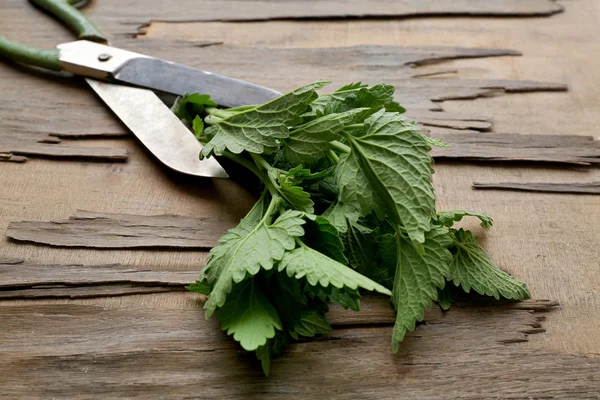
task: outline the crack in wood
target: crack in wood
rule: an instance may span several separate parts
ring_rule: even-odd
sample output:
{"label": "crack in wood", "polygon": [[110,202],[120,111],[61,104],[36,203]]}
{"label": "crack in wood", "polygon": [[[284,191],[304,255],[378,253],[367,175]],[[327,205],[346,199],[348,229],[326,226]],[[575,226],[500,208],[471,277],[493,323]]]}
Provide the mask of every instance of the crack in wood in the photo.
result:
{"label": "crack in wood", "polygon": [[[335,76],[341,81],[354,81],[359,77],[366,83],[386,82],[395,85],[403,97],[399,100],[410,110],[409,116],[417,117],[424,126],[483,131],[491,129],[491,119],[478,120],[464,116],[458,118],[442,113],[441,100],[472,99],[498,92],[550,91],[566,90],[566,86],[558,83],[500,80],[471,80],[415,78],[415,66],[465,58],[521,55],[518,51],[506,49],[467,48],[435,46],[428,47],[368,46],[310,49],[241,48],[222,45],[203,47],[193,51],[183,51],[200,44],[196,42],[153,40],[126,40],[123,47],[165,59],[171,59],[189,65],[200,65],[211,70],[261,84],[282,88],[300,85],[323,76]],[[32,127],[27,111],[30,107],[18,103],[31,100],[17,95],[7,109],[0,110],[0,118],[5,111],[10,117],[4,131],[0,133],[0,161],[23,162],[28,159],[23,155],[33,156],[71,158],[93,158],[114,161],[124,160],[127,156],[124,149],[83,147],[60,141],[57,137],[90,137],[124,135],[128,133],[124,128],[116,129],[105,123],[89,123],[98,120],[98,111],[105,112],[89,92],[79,81],[61,78],[63,82],[55,82],[44,77],[28,74],[22,77],[23,72],[12,65],[1,78],[9,89],[12,82],[22,79],[37,80],[45,97],[55,97],[69,90],[69,96],[61,96],[60,110],[76,108],[79,112],[68,119],[53,117]],[[49,118],[59,113],[57,104],[39,104],[40,118]],[[302,80],[290,84],[290,76],[301,76]],[[114,118],[101,118],[119,127]],[[41,132],[30,132],[38,128]]]}
{"label": "crack in wood", "polygon": [[37,264],[19,263],[17,264],[0,264],[0,289],[5,290],[28,288],[43,286],[65,285],[70,286],[117,284],[125,284],[151,286],[177,286],[182,287],[193,283],[198,277],[198,271],[173,272],[169,271],[142,270],[124,267],[119,264],[93,265],[67,264]]}
{"label": "crack in wood", "polygon": [[[215,0],[204,0],[200,16],[191,18],[189,13],[181,11],[197,6],[192,0],[181,0],[183,4],[179,5],[177,9],[169,8],[161,11],[160,15],[151,16],[150,20],[137,26],[135,38],[146,36],[154,23],[234,22],[291,21],[330,21],[359,19],[364,20],[396,19],[436,17],[547,17],[563,11],[563,6],[551,0],[491,0],[483,2],[464,0],[374,0],[365,3],[358,0],[345,1],[337,0],[324,2],[313,0],[279,2],[275,1],[251,1],[229,0],[227,8]],[[115,20],[129,11],[133,4],[126,7],[122,14],[106,16]],[[109,10],[104,10],[108,15]]]}
{"label": "crack in wood", "polygon": [[64,265],[54,264],[35,264],[25,263],[21,260],[0,259],[0,300],[58,298],[66,298],[71,299],[86,298],[109,297],[140,294],[159,293],[185,290],[185,286],[194,282],[198,277],[198,271],[189,271],[179,272],[142,270],[124,267],[119,264],[93,265],[68,264]]}
{"label": "crack in wood", "polygon": [[106,248],[169,248],[208,249],[214,247],[218,243],[218,239],[229,229],[235,227],[237,221],[227,221],[211,217],[196,218],[172,215],[162,215],[148,216],[121,214],[99,213],[84,211],[78,211],[68,219],[48,222],[24,221],[10,223],[7,230],[7,236],[14,240],[46,244],[53,246]]}
{"label": "crack in wood", "polygon": [[484,134],[477,132],[450,134],[435,132],[430,136],[441,138],[451,146],[444,148],[434,148],[431,153],[437,161],[450,160],[500,161],[525,162],[533,162],[567,164],[582,166],[600,164],[600,141],[596,140],[590,136],[562,135],[537,135],[503,134],[494,133],[490,134]]}
{"label": "crack in wood", "polygon": [[[580,182],[558,183],[541,182],[531,183],[502,182],[496,183],[478,183],[474,182],[472,186],[475,189],[483,189],[524,191],[535,192],[558,193],[581,194],[600,194],[600,182]],[[598,162],[600,163],[600,153]]]}
{"label": "crack in wood", "polygon": [[23,155],[63,158],[82,158],[102,160],[108,160],[112,162],[126,160],[128,152],[124,149],[116,148],[88,147],[67,144],[58,138],[42,133],[30,133],[18,132],[12,133],[0,132],[0,161],[21,162],[28,161]]}
{"label": "crack in wood", "polygon": [[[17,397],[24,393],[43,393],[45,397],[82,398],[117,393],[127,397],[157,398],[166,394],[173,398],[196,397],[200,386],[205,397],[215,398],[245,396],[265,398],[313,398],[322,393],[322,388],[342,387],[345,398],[396,398],[398,393],[407,393],[416,398],[436,397],[439,393],[439,381],[444,381],[444,396],[480,398],[482,393],[489,397],[505,398],[524,393],[522,385],[515,385],[515,376],[527,382],[527,396],[545,397],[549,394],[576,397],[595,394],[600,386],[600,378],[594,373],[600,366],[600,359],[528,348],[512,344],[529,340],[526,331],[536,322],[536,313],[504,306],[456,308],[444,313],[436,309],[427,310],[426,317],[428,323],[407,334],[398,354],[394,355],[389,350],[391,326],[353,326],[337,325],[331,334],[298,342],[274,361],[270,378],[264,379],[253,354],[241,351],[235,342],[219,329],[217,320],[204,320],[200,303],[195,309],[105,308],[96,306],[67,304],[38,304],[34,306],[0,306],[0,337],[5,337],[0,372],[11,384],[0,386],[0,397]],[[340,320],[335,309],[328,314],[334,322]],[[356,313],[368,319],[368,310]],[[465,374],[473,385],[464,385]],[[369,379],[355,380],[359,374]]]}

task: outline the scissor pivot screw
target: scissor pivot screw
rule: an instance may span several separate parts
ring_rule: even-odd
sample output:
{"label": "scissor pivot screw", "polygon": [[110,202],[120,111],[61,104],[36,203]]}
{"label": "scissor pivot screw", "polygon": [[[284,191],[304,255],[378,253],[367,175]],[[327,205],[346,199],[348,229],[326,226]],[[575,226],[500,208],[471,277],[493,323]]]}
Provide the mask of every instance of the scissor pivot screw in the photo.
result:
{"label": "scissor pivot screw", "polygon": [[109,54],[103,53],[99,55],[98,58],[99,61],[103,62],[107,61],[113,57]]}

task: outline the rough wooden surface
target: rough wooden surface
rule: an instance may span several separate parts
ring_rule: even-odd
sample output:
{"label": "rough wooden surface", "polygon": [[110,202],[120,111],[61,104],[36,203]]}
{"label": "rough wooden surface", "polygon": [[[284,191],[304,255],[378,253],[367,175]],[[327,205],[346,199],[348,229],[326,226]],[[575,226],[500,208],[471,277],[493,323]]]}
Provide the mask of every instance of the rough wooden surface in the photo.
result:
{"label": "rough wooden surface", "polygon": [[203,249],[209,249],[215,246],[219,237],[235,226],[237,222],[208,217],[196,218],[172,215],[161,215],[147,216],[122,214],[100,213],[85,211],[78,211],[68,219],[48,222],[27,221],[10,223],[6,234],[10,239],[46,244],[54,246],[108,248],[146,248],[165,247]]}
{"label": "rough wooden surface", "polygon": [[22,288],[10,290],[0,290],[0,301],[5,300],[38,299],[85,299],[107,297],[129,296],[133,295],[161,293],[177,291],[184,291],[185,287],[169,286],[144,286],[129,284],[104,284],[100,286],[47,286],[27,288]]}
{"label": "rough wooden surface", "polygon": [[531,135],[483,133],[477,132],[473,133],[445,134],[433,135],[442,139],[448,143],[450,147],[442,148],[436,148],[431,152],[436,160],[462,160],[501,161],[507,162],[512,161],[521,161],[583,165],[600,164],[600,141],[590,136],[558,135]]}
{"label": "rough wooden surface", "polygon": [[14,264],[8,263],[4,264],[0,262],[0,289],[32,287],[43,285],[99,285],[119,283],[160,286],[185,286],[195,281],[198,276],[198,271],[180,272],[163,272],[133,269],[115,265],[66,265],[62,264],[52,265],[29,264],[21,263]]}
{"label": "rough wooden surface", "polygon": [[537,192],[558,193],[594,194],[600,194],[600,182],[588,182],[576,183],[572,182],[566,183],[519,183],[515,182],[485,183],[479,183],[473,182],[473,188],[478,189],[506,190],[525,191]]}
{"label": "rough wooden surface", "polygon": [[[562,11],[563,7],[552,0],[489,0],[484,2],[469,0],[373,0],[366,2],[359,0],[334,0],[325,2],[317,0],[253,0],[249,1],[239,0],[179,0],[176,7],[170,4],[157,2],[150,7],[147,0],[134,0],[126,2],[108,0],[100,4],[90,4],[85,11],[110,37],[128,37],[144,33],[146,27],[154,21],[184,22],[189,21],[251,21],[270,20],[343,19],[395,17],[404,18],[436,15],[449,16],[453,15],[472,16],[550,16]],[[19,33],[18,29],[36,20],[37,15],[18,15],[25,10],[31,13],[32,6],[18,0],[4,0],[1,6],[6,18],[13,17],[12,24],[5,26],[6,33]],[[44,36],[36,30],[30,34],[32,38]]]}
{"label": "rough wooden surface", "polygon": [[121,148],[112,148],[90,147],[69,144],[65,144],[58,138],[49,136],[45,134],[18,132],[13,133],[7,132],[0,132],[0,152],[7,156],[0,158],[1,161],[24,162],[26,158],[18,157],[18,155],[55,157],[62,158],[80,158],[95,159],[109,161],[113,161],[125,160],[127,157],[127,152]]}
{"label": "rough wooden surface", "polygon": [[[427,313],[428,322],[411,334],[397,357],[389,354],[390,326],[338,326],[328,338],[300,344],[274,363],[272,376],[265,381],[252,357],[244,354],[211,322],[204,322],[198,298],[191,293],[175,292],[88,299],[10,300],[1,303],[0,339],[2,380],[0,386],[3,398],[62,397],[113,398],[119,391],[132,397],[301,398],[597,398],[600,345],[600,277],[598,273],[600,230],[600,197],[592,196],[473,191],[471,182],[575,182],[600,180],[600,169],[561,169],[526,166],[438,164],[434,177],[439,209],[487,210],[495,219],[495,228],[485,234],[473,220],[463,222],[480,236],[487,251],[503,268],[527,282],[535,298],[557,299],[561,305],[542,322],[527,311],[487,311],[469,315],[461,324],[450,324],[462,308],[436,318],[437,309]],[[596,1],[592,0],[563,1],[567,11],[549,18],[423,18],[396,20],[281,21],[242,23],[206,22],[151,23],[144,38],[130,39],[139,25],[175,6],[152,0],[119,24],[95,15],[117,13],[119,5],[93,1],[88,13],[110,35],[115,46],[154,49],[157,56],[177,52],[169,47],[181,46],[174,60],[217,71],[221,67],[234,76],[254,76],[262,83],[283,91],[308,81],[310,77],[359,80],[365,74],[376,81],[406,77],[397,65],[381,62],[342,60],[335,68],[303,66],[304,74],[250,60],[230,59],[226,66],[218,59],[220,46],[225,58],[228,47],[285,49],[375,46],[426,46],[508,48],[519,50],[524,56],[457,60],[410,69],[410,73],[431,76],[410,82],[444,79],[562,82],[570,87],[567,93],[532,93],[443,102],[444,112],[460,118],[478,117],[493,123],[495,131],[528,134],[597,136],[600,123],[600,60],[595,39],[600,33]],[[130,138],[104,138],[84,141],[89,146],[127,148],[128,163],[61,162],[33,159],[24,165],[3,162],[0,166],[0,235],[3,239],[10,221],[66,219],[76,209],[139,215],[171,214],[234,220],[244,214],[253,202],[250,195],[233,182],[187,179],[163,170]],[[101,134],[122,134],[126,132],[80,81],[49,79],[0,63],[0,125],[7,128],[19,116],[23,132],[78,133],[81,126]],[[69,249],[26,244],[0,239],[0,256],[42,264],[122,264],[138,270],[193,271],[204,263],[206,251],[184,251]],[[0,1],[1,31],[44,48],[73,38],[60,25],[30,9],[29,1]],[[200,8],[175,10],[190,19],[202,18]],[[201,57],[198,52],[211,49],[215,58]],[[219,46],[193,47],[206,42],[224,42]],[[518,330],[547,332],[526,337]],[[488,96],[498,92],[476,89]],[[364,299],[364,310],[374,301]],[[36,112],[19,114],[26,107]]]}
{"label": "rough wooden surface", "polygon": [[[194,43],[153,40],[129,40],[124,43],[126,48],[191,65],[197,65],[254,82],[283,87],[289,84],[288,79],[279,73],[280,81],[275,78],[277,70],[303,77],[303,83],[327,76],[336,76],[336,83],[362,80],[368,83],[389,82],[397,86],[404,105],[412,111],[408,116],[417,117],[422,125],[456,129],[492,129],[491,118],[447,115],[439,112],[441,108],[435,101],[458,99],[472,99],[498,92],[544,91],[565,90],[565,84],[548,82],[480,80],[458,81],[451,79],[415,79],[413,67],[456,59],[520,55],[518,51],[503,49],[430,46],[425,47],[407,46],[372,46],[336,47],[321,49],[279,49],[220,46],[196,49]],[[45,78],[54,81],[44,87],[44,97],[61,97],[61,106],[67,109],[77,108],[78,112],[66,118],[55,118],[56,103],[41,103],[38,107],[43,122],[32,126],[30,110],[25,104],[32,100],[25,96],[16,96],[11,105],[0,110],[0,117],[5,115],[7,122],[0,132],[0,153],[7,153],[0,161],[26,161],[15,154],[36,156],[116,159],[124,159],[126,155],[121,142],[114,141],[115,148],[86,147],[67,139],[123,136],[128,132],[117,124],[95,123],[98,114],[97,101],[93,101],[90,107],[81,107],[82,97],[80,93],[65,98],[65,88],[87,88],[80,79],[57,78],[52,75]],[[7,76],[0,76],[0,80],[11,81],[25,73],[14,66],[7,68]],[[29,77],[35,80],[44,78],[39,74]],[[271,71],[269,81],[264,80],[265,73]],[[208,65],[205,60],[212,60]]]}
{"label": "rough wooden surface", "polygon": [[[410,333],[395,357],[389,350],[390,326],[339,327],[330,335],[297,344],[282,358],[275,362],[272,376],[267,380],[262,377],[252,356],[241,354],[212,321],[205,322],[200,310],[106,309],[100,307],[76,305],[47,305],[34,308],[27,306],[0,307],[2,322],[0,334],[11,336],[3,348],[0,372],[9,378],[0,389],[3,398],[19,395],[25,387],[33,396],[81,398],[110,396],[117,392],[121,397],[142,398],[184,397],[202,390],[202,397],[213,398],[235,397],[254,398],[310,398],[319,397],[385,399],[408,393],[415,398],[431,397],[496,398],[522,397],[525,387],[529,397],[547,397],[554,396],[586,398],[595,396],[600,388],[600,377],[592,372],[600,366],[599,359],[524,348],[530,334],[539,333],[541,315],[529,311],[486,307],[457,308],[447,313],[432,309],[419,333]],[[312,371],[324,368],[332,372],[320,375],[319,384],[315,384]],[[33,346],[28,339],[33,330],[41,337]],[[443,393],[436,389],[443,380]],[[286,385],[276,383],[285,378]],[[70,341],[63,340],[67,331]],[[359,362],[367,357],[370,363]]]}

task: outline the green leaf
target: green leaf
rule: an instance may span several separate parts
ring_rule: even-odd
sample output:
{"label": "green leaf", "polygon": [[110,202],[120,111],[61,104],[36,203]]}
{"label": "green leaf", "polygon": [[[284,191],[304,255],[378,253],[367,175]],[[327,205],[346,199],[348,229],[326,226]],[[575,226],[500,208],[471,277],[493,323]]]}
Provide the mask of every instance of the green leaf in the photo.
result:
{"label": "green leaf", "polygon": [[391,222],[404,228],[413,242],[420,243],[425,242],[425,233],[431,229],[431,219],[435,216],[435,196],[432,184],[432,159],[429,153],[430,147],[420,134],[416,132],[416,127],[398,113],[387,113],[382,110],[365,121],[365,131],[354,136],[345,135],[352,150],[344,162],[340,161],[340,171],[338,175],[338,185],[340,189],[340,199],[346,204],[359,204],[365,216],[372,208],[376,211],[383,204]]}
{"label": "green leaf", "polygon": [[[397,253],[398,247],[396,238],[394,234],[386,233],[377,237],[377,245],[378,257],[381,261],[381,274],[385,277],[384,273],[387,269],[387,279],[391,279],[390,286],[393,285],[393,277],[395,276],[397,265],[397,259],[398,255]],[[383,282],[388,282],[387,280]]]}
{"label": "green leaf", "polygon": [[326,115],[299,126],[290,132],[289,137],[283,141],[284,147],[284,156],[291,164],[296,165],[298,164],[311,165],[315,163],[327,153],[331,148],[330,142],[335,140],[342,139],[340,133],[346,125],[362,122],[369,114],[369,108],[356,108],[343,113]]}
{"label": "green leaf", "polygon": [[206,158],[213,154],[220,155],[227,149],[233,153],[238,154],[245,150],[254,153],[260,154],[264,152],[266,147],[272,148],[278,146],[280,139],[288,138],[289,132],[288,127],[301,123],[300,116],[317,96],[315,91],[328,84],[328,81],[319,81],[309,85],[302,87],[262,105],[255,106],[244,110],[222,119],[205,130],[207,135],[212,138],[204,147],[201,153],[202,158]]}
{"label": "green leaf", "polygon": [[186,289],[190,290],[190,291],[205,295],[209,295],[212,290],[212,285],[207,282],[199,280],[192,284],[188,286],[186,286]]}
{"label": "green leaf", "polygon": [[454,223],[460,221],[463,217],[467,216],[471,216],[479,218],[481,222],[481,226],[488,230],[492,227],[493,223],[493,218],[486,213],[461,210],[452,210],[450,211],[443,211],[437,213],[437,218],[438,222],[447,227],[452,227]]}
{"label": "green leaf", "polygon": [[295,246],[294,237],[298,237],[304,234],[302,227],[305,221],[301,218],[302,212],[289,210],[285,212],[273,223],[269,224],[270,213],[267,213],[263,219],[255,225],[243,220],[239,226],[231,230],[220,239],[221,243],[210,251],[206,268],[201,273],[200,280],[204,280],[213,285],[213,289],[208,300],[205,304],[206,315],[208,319],[217,308],[223,306],[234,283],[239,283],[248,277],[256,274],[262,269],[271,270],[275,262],[281,260],[287,250],[292,250]]}
{"label": "green leaf", "polygon": [[356,222],[360,218],[361,214],[360,210],[355,206],[351,204],[347,204],[337,201],[330,206],[322,215],[325,218],[335,227],[338,232],[343,233],[347,232],[348,228],[348,221],[352,222]]}
{"label": "green leaf", "polygon": [[354,222],[347,225],[349,226],[345,238],[345,242],[347,249],[348,257],[353,268],[367,277],[369,273],[377,270],[376,266],[377,254],[377,245],[376,236],[373,230],[366,227],[358,223]]}
{"label": "green leaf", "polygon": [[345,287],[341,289],[333,288],[330,296],[330,300],[340,305],[345,309],[350,309],[356,311],[360,311],[360,295],[359,291],[355,289],[350,289]]}
{"label": "green leaf", "polygon": [[335,227],[325,218],[321,216],[317,216],[313,221],[309,219],[305,225],[304,224],[305,235],[303,239],[308,246],[322,253],[336,261],[347,266],[348,262],[344,254],[344,246]]}
{"label": "green leaf", "polygon": [[289,334],[296,340],[300,336],[309,337],[313,337],[318,334],[329,333],[332,329],[322,314],[315,311],[303,311],[295,322]]}
{"label": "green leaf", "polygon": [[210,95],[196,93],[192,94],[186,94],[182,98],[177,98],[171,109],[179,119],[183,119],[191,121],[199,114],[201,114],[206,106],[216,107],[217,103],[210,99]]}
{"label": "green leaf", "polygon": [[371,87],[357,83],[344,86],[333,93],[319,96],[311,105],[311,111],[302,116],[309,120],[324,115],[343,112],[356,108],[369,108],[375,111],[382,108],[389,112],[395,112],[402,113],[406,110],[396,102],[393,97],[395,89],[393,85],[379,84]]}
{"label": "green leaf", "polygon": [[397,311],[396,322],[393,329],[392,345],[393,351],[397,352],[399,345],[408,330],[415,330],[416,322],[423,320],[424,310],[432,306],[432,300],[437,300],[437,288],[443,288],[445,284],[445,277],[448,273],[452,256],[447,248],[452,242],[447,229],[442,227],[433,229],[425,234],[424,253],[420,255],[409,240],[398,236],[398,249],[399,255],[397,263],[397,268],[394,279],[392,302]]}
{"label": "green leaf", "polygon": [[454,304],[456,300],[454,295],[454,291],[451,285],[446,284],[443,289],[438,289],[438,299],[437,301],[439,306],[443,311],[447,311]]}
{"label": "green leaf", "polygon": [[285,270],[289,276],[298,279],[305,277],[310,285],[314,286],[318,284],[325,287],[330,285],[337,288],[341,288],[345,286],[351,289],[356,289],[361,286],[364,289],[390,295],[391,293],[388,289],[367,278],[348,267],[328,257],[323,254],[304,245],[292,251],[286,252],[279,264],[279,271]]}
{"label": "green leaf", "polygon": [[501,297],[513,300],[522,300],[531,298],[528,288],[525,283],[516,279],[496,266],[484,249],[480,247],[477,239],[471,232],[462,230],[454,231],[456,250],[451,262],[448,276],[448,280],[452,280],[456,286],[460,286],[468,293],[472,289],[481,295],[492,296],[497,299]]}
{"label": "green leaf", "polygon": [[[368,215],[372,210],[376,210],[383,219],[384,211],[384,206],[378,196],[370,185],[369,180],[361,167],[358,154],[354,152],[344,155],[340,159],[336,173],[336,180],[339,190],[338,203],[346,205],[358,210],[360,215]],[[354,216],[352,208],[344,211],[350,211],[350,216]]]}
{"label": "green leaf", "polygon": [[221,329],[227,332],[228,335],[233,335],[234,340],[238,341],[245,350],[252,351],[266,344],[267,340],[275,336],[276,329],[283,330],[281,321],[275,309],[260,288],[255,284],[253,278],[237,284],[236,284],[227,298],[225,303],[216,313],[216,317],[221,323]]}
{"label": "green leaf", "polygon": [[193,121],[193,123],[192,127],[195,133],[195,136],[199,141],[201,137],[202,137],[204,129],[204,123],[202,119],[198,116],[196,116]]}
{"label": "green leaf", "polygon": [[448,143],[441,139],[437,138],[433,138],[426,135],[423,135],[424,139],[426,140],[429,145],[436,147],[443,148],[447,148],[451,146]]}
{"label": "green leaf", "polygon": [[345,236],[345,242],[348,256],[350,260],[350,265],[360,273],[380,284],[390,289],[393,285],[393,277],[395,272],[396,262],[396,253],[397,243],[394,235],[389,234],[379,235],[373,230],[358,223],[350,223],[349,228]]}
{"label": "green leaf", "polygon": [[301,164],[287,171],[286,175],[293,180],[294,184],[307,183],[311,183],[314,181],[320,180],[333,175],[335,173],[336,167],[329,167],[321,171],[313,172],[309,169],[305,169],[302,164]]}
{"label": "green leaf", "polygon": [[282,354],[284,348],[290,345],[292,341],[292,339],[288,333],[276,331],[275,337],[271,339],[267,340],[266,344],[256,349],[256,354],[257,358],[261,361],[261,365],[264,373],[267,377],[269,375],[271,366],[271,359]]}
{"label": "green leaf", "polygon": [[314,203],[308,193],[304,191],[302,187],[294,185],[294,179],[289,176],[281,173],[278,178],[279,185],[278,190],[282,196],[294,209],[309,213],[314,213]]}

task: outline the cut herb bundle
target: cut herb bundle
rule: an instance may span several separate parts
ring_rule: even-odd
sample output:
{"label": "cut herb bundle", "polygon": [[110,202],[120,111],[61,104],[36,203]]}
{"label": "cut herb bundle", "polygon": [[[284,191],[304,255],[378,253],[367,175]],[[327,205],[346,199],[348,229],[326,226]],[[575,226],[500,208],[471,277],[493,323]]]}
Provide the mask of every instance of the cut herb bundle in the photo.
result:
{"label": "cut herb bundle", "polygon": [[189,289],[208,296],[205,308],[207,319],[214,314],[226,331],[246,350],[256,352],[265,373],[269,373],[271,359],[300,337],[311,337],[331,330],[325,316],[330,301],[348,309],[359,310],[360,289],[389,295],[397,313],[392,339],[394,353],[408,330],[412,330],[435,300],[446,310],[452,302],[451,286],[493,297],[520,300],[530,297],[526,285],[498,268],[469,231],[453,229],[453,224],[466,216],[478,217],[486,230],[492,226],[492,219],[484,213],[461,211],[436,212],[432,175],[431,146],[443,146],[442,142],[420,134],[414,123],[403,116],[404,109],[393,99],[394,87],[387,85],[366,86],[359,83],[345,86],[330,94],[320,96],[315,92],[330,82],[317,81],[264,104],[220,110],[208,96],[195,94],[179,99],[172,109],[177,116],[192,122],[196,137],[205,145],[200,157],[221,156],[236,161],[254,173],[264,185],[260,199],[237,227],[229,231],[209,253],[207,266]]}

